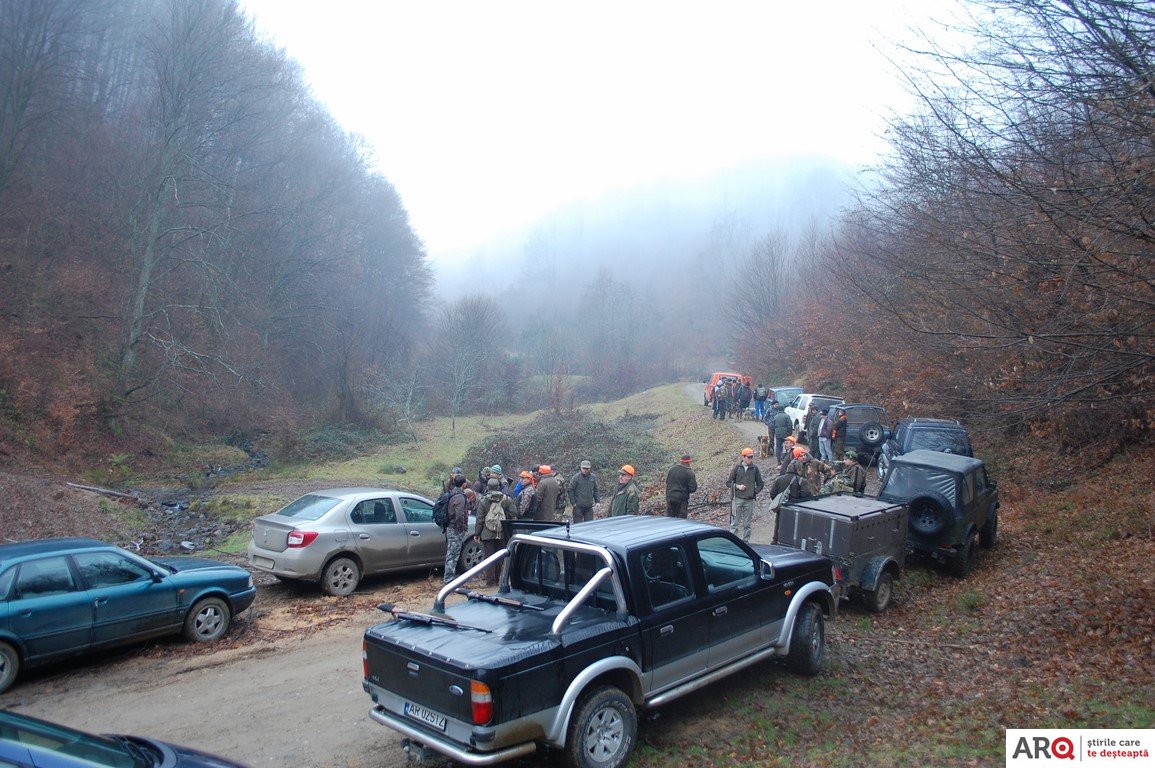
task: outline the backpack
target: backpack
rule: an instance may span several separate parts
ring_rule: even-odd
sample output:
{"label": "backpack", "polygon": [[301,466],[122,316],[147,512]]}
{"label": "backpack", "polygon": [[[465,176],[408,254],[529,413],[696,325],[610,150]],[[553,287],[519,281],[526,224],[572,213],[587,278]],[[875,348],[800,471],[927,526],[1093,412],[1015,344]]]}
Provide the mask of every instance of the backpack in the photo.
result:
{"label": "backpack", "polygon": [[433,508],[433,521],[445,532],[448,526],[448,504],[450,496],[450,492],[444,492],[436,501]]}
{"label": "backpack", "polygon": [[558,495],[555,504],[555,509],[561,511],[565,509],[568,503],[568,493],[566,479],[559,473],[557,476],[559,488]]}
{"label": "backpack", "polygon": [[504,494],[501,499],[487,498],[488,503],[484,523],[486,529],[495,533],[501,533],[503,528],[502,523],[506,518],[502,502]]}

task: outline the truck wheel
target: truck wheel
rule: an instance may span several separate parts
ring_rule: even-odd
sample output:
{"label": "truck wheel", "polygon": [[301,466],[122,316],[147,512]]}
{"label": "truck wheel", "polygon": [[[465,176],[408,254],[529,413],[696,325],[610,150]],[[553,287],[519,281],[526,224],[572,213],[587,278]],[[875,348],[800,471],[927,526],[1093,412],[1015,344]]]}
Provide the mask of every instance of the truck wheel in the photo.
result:
{"label": "truck wheel", "polygon": [[913,533],[923,536],[932,536],[943,530],[947,525],[950,505],[946,498],[936,492],[927,492],[909,501],[909,528]]}
{"label": "truck wheel", "polygon": [[879,456],[877,467],[878,478],[881,482],[884,478],[890,462],[889,458],[884,453]]}
{"label": "truck wheel", "polygon": [[975,536],[970,536],[966,541],[958,550],[955,556],[949,563],[949,570],[952,575],[958,578],[963,579],[967,578],[972,572],[975,552]]}
{"label": "truck wheel", "polygon": [[869,610],[875,613],[881,613],[887,608],[891,600],[893,589],[893,575],[887,572],[880,575],[875,590],[864,592],[864,600],[866,605]]}
{"label": "truck wheel", "polygon": [[361,576],[360,570],[356,562],[349,558],[343,557],[338,557],[328,564],[322,573],[321,582],[321,588],[324,593],[335,596],[347,596],[353,593],[358,586]]}
{"label": "truck wheel", "polygon": [[463,573],[471,568],[475,566],[483,560],[485,555],[483,543],[475,536],[465,541],[463,545],[459,561],[459,573]]}
{"label": "truck wheel", "polygon": [[822,669],[824,657],[824,617],[820,607],[814,603],[807,603],[802,609],[796,619],[791,638],[788,660],[791,666],[799,672],[810,675],[815,675]]}
{"label": "truck wheel", "polygon": [[885,436],[885,432],[881,424],[875,422],[871,422],[862,425],[859,430],[859,435],[863,444],[871,448],[877,448],[884,442]]}
{"label": "truck wheel", "polygon": [[228,605],[224,600],[214,597],[207,597],[197,602],[186,616],[183,628],[183,635],[188,641],[201,643],[217,641],[227,632],[230,623],[231,613]]}
{"label": "truck wheel", "polygon": [[573,768],[617,768],[625,763],[629,756],[636,736],[637,722],[636,710],[630,698],[614,686],[602,686],[582,696],[575,711],[566,740],[566,762]]}
{"label": "truck wheel", "polygon": [[998,540],[998,521],[997,512],[992,513],[987,522],[980,531],[979,543],[983,548],[988,549],[994,548],[997,544]]}
{"label": "truck wheel", "polygon": [[0,693],[2,693],[10,687],[19,673],[20,667],[20,659],[19,654],[14,647],[6,643],[0,643]]}

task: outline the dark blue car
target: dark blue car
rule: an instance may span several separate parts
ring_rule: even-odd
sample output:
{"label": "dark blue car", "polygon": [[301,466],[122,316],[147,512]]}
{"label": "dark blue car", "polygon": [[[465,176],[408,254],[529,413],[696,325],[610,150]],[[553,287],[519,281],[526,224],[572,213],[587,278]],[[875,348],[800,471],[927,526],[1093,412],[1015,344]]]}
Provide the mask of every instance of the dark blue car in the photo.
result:
{"label": "dark blue car", "polygon": [[232,617],[250,606],[256,594],[251,574],[243,568],[208,559],[185,557],[147,559],[109,544],[87,539],[51,539],[0,545],[0,693],[12,684],[22,667],[32,667],[93,650],[180,632],[192,642],[212,642],[226,634]]}
{"label": "dark blue car", "polygon": [[240,764],[183,747],[134,736],[110,735],[98,736],[9,711],[0,710],[0,765],[21,768],[91,768],[95,766],[109,766],[115,768],[245,768]]}

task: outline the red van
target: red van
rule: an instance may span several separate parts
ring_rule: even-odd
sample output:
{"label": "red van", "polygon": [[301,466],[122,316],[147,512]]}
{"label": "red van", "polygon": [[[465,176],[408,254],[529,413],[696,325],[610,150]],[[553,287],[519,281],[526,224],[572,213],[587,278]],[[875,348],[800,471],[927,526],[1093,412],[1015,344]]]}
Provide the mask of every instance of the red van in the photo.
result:
{"label": "red van", "polygon": [[747,375],[735,372],[714,372],[705,384],[704,399],[704,405],[709,407],[712,403],[713,390],[718,381],[725,378],[730,378],[738,382],[743,383],[752,388],[753,386],[753,381],[751,377]]}

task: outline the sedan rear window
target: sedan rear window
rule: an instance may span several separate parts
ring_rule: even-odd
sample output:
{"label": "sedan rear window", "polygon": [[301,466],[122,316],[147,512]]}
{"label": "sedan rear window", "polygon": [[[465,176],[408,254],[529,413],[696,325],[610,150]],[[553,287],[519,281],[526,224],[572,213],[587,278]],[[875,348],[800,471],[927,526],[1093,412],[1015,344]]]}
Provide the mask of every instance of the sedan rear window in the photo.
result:
{"label": "sedan rear window", "polygon": [[339,499],[312,494],[308,494],[296,500],[275,513],[276,515],[310,521],[317,520],[340,503]]}

